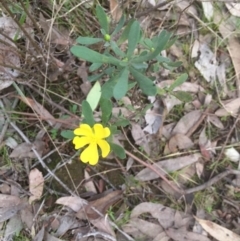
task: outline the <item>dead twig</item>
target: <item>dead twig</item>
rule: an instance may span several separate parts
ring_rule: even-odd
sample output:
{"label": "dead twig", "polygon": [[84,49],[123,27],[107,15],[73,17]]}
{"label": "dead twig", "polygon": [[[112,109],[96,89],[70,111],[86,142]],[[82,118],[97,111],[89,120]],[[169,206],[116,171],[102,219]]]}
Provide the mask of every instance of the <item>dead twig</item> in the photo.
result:
{"label": "dead twig", "polygon": [[211,179],[205,183],[199,186],[185,190],[185,194],[188,194],[203,190],[211,186],[219,181],[225,177],[232,174],[233,175],[240,175],[240,171],[236,170],[227,170],[224,172],[219,174]]}

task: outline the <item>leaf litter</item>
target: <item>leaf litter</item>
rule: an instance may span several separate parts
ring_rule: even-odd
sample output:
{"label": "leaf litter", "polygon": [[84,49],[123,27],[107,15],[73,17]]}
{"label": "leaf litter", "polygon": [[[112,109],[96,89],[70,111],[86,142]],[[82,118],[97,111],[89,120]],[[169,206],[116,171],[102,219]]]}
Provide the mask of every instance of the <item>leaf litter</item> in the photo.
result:
{"label": "leaf litter", "polygon": [[[197,212],[202,208],[197,205],[198,192],[191,196],[183,194],[186,201],[182,201],[180,192],[190,186],[203,185],[212,178],[211,165],[218,165],[214,160],[218,155],[221,147],[227,160],[225,164],[220,157],[218,171],[239,169],[238,124],[229,137],[225,138],[227,133],[239,114],[239,59],[237,55],[239,47],[239,41],[234,33],[238,31],[234,17],[239,16],[237,3],[222,3],[222,13],[210,2],[204,2],[200,5],[186,1],[170,1],[167,5],[159,8],[152,14],[148,14],[141,24],[148,24],[148,34],[155,25],[159,31],[176,21],[176,16],[179,17],[175,34],[180,36],[173,48],[163,53],[164,57],[183,60],[184,69],[189,68],[189,79],[163,96],[149,97],[152,107],[147,109],[144,114],[139,117],[136,110],[142,109],[142,103],[134,104],[134,97],[128,96],[129,102],[123,106],[115,101],[112,116],[124,118],[131,123],[131,127],[125,127],[125,138],[118,138],[122,147],[129,148],[125,143],[130,138],[134,147],[126,162],[119,161],[115,156],[116,163],[106,161],[103,165],[113,165],[123,177],[125,184],[112,184],[107,177],[108,172],[113,171],[106,168],[94,174],[87,168],[81,176],[82,168],[77,175],[78,188],[73,184],[76,197],[53,190],[41,172],[30,164],[37,156],[32,150],[33,146],[46,163],[57,157],[44,157],[46,150],[46,140],[42,137],[31,136],[30,144],[18,139],[9,126],[1,144],[14,166],[5,170],[4,165],[0,166],[0,180],[5,180],[0,189],[0,201],[1,222],[5,222],[4,238],[9,240],[22,229],[27,229],[33,240],[70,240],[69,236],[76,240],[85,240],[91,236],[98,240],[116,240],[120,234],[127,240],[141,239],[146,240],[199,240],[208,241],[213,237],[217,240],[239,240],[239,235],[231,230],[238,219],[237,214],[232,216],[226,211],[225,216],[230,217],[228,221],[216,213],[216,207],[224,209],[225,201],[220,202],[212,195],[211,207],[207,207],[210,215],[194,220],[191,207],[195,206]],[[58,17],[49,18],[45,11],[39,15],[38,22],[44,37],[24,25],[44,53],[39,59],[49,56],[51,67],[41,69],[41,77],[35,78],[41,86],[42,77],[46,78],[43,95],[54,99],[45,88],[62,81],[62,73],[66,72],[67,79],[78,79],[82,96],[69,101],[78,105],[78,100],[89,95],[93,85],[87,81],[89,68],[85,62],[70,60],[68,48],[73,42],[71,37],[75,27],[70,30],[57,24]],[[70,156],[63,154],[59,140],[53,133],[63,127],[78,124],[67,115],[65,124],[58,124],[58,116],[66,115],[63,110],[58,111],[47,102],[38,99],[35,94],[19,99],[34,111],[35,122],[24,117],[28,125],[17,123],[23,133],[27,133],[28,127],[50,130],[56,128],[50,135],[51,148],[62,157],[61,164],[68,168],[68,160]],[[18,54],[19,46],[1,35],[1,40],[6,41],[1,47],[1,56],[7,56],[4,60],[0,57],[1,75],[7,77],[0,85],[1,94],[6,94],[2,90],[12,91],[11,86],[19,76],[19,68],[25,60]],[[34,49],[34,44],[29,40],[10,17],[0,17],[5,33],[10,39],[29,42],[28,50]],[[237,188],[239,176],[234,174],[235,178],[230,177],[225,180],[219,179],[224,198],[234,203],[239,191]],[[175,77],[170,71],[161,70],[156,74],[158,80],[157,87],[167,89],[173,84]],[[127,6],[121,6],[115,1],[110,1],[109,6],[105,6],[113,21],[117,22]],[[21,161],[27,158],[31,172],[22,179],[16,174]],[[78,109],[66,104],[69,98],[57,93],[61,105],[78,113]],[[192,98],[189,104],[177,98],[178,92],[187,92]],[[71,10],[63,12],[59,17],[63,21],[67,20],[70,12],[77,10],[72,6]],[[48,194],[45,200],[45,193],[51,193],[50,206],[55,210],[50,214],[47,208]],[[59,5],[54,6],[47,1],[42,1],[46,8],[59,7],[58,11],[63,11]],[[137,158],[141,158],[153,168],[138,165]],[[206,108],[216,102],[214,111],[207,113]],[[214,188],[205,187],[202,191],[220,190],[214,183]],[[107,182],[101,189],[95,187],[100,181]],[[213,30],[209,22],[213,20],[218,30]],[[152,170],[156,170],[170,182],[168,183]],[[196,223],[202,227],[200,232],[195,230]],[[93,100],[92,105],[97,108],[94,97],[89,98]],[[3,65],[16,66],[14,70]],[[149,5],[156,6],[153,1],[149,1]],[[214,45],[216,39],[223,41]],[[234,15],[228,19],[226,13]],[[234,75],[229,69],[233,65]],[[55,191],[59,198],[54,200]],[[139,11],[144,5],[138,4]],[[238,208],[232,207],[236,214]],[[72,92],[65,96],[74,96]],[[100,117],[96,109],[96,118]],[[3,117],[3,125],[7,121]],[[214,206],[214,200],[219,204]],[[176,71],[184,72],[180,68]],[[26,182],[30,185],[26,189]],[[203,30],[209,31],[206,35]],[[10,100],[15,97],[6,97]],[[23,77],[29,78],[30,74]],[[227,188],[224,181],[228,182]],[[26,56],[32,55],[28,52]]]}

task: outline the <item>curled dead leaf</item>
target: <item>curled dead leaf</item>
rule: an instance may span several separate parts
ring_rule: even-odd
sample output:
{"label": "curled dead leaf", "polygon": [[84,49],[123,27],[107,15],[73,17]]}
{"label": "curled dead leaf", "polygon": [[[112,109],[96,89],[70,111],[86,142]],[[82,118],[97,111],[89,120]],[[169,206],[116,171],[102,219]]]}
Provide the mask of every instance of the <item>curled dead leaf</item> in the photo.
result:
{"label": "curled dead leaf", "polygon": [[168,146],[170,151],[171,152],[173,153],[178,151],[178,149],[181,150],[185,150],[190,148],[194,146],[194,144],[191,140],[190,138],[183,134],[179,134],[181,133],[177,134],[176,134],[170,138]]}

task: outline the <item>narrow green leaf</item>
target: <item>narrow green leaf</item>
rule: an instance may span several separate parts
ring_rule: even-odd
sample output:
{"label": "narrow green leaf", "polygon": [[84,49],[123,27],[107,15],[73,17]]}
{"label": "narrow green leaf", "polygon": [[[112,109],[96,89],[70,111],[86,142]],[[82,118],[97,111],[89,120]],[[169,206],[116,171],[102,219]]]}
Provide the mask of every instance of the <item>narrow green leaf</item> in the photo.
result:
{"label": "narrow green leaf", "polygon": [[86,99],[90,106],[93,112],[95,110],[98,105],[99,101],[101,97],[101,87],[99,82],[97,81],[92,88],[88,94]]}
{"label": "narrow green leaf", "polygon": [[92,72],[100,68],[103,64],[101,63],[94,63],[89,67],[89,71]]}
{"label": "narrow green leaf", "polygon": [[110,145],[111,150],[121,159],[122,159],[126,158],[126,154],[124,149],[120,146],[116,144],[113,143],[109,143]]}
{"label": "narrow green leaf", "polygon": [[138,21],[134,21],[132,25],[131,26],[130,31],[128,37],[128,44],[127,57],[130,58],[134,51],[139,41],[140,37],[140,25]]}
{"label": "narrow green leaf", "polygon": [[109,24],[107,16],[103,8],[99,5],[97,5],[96,8],[96,14],[100,24],[101,28],[105,30],[108,35],[109,32]]}
{"label": "narrow green leaf", "polygon": [[177,78],[174,82],[168,89],[169,92],[173,91],[174,89],[182,84],[187,80],[188,76],[189,75],[185,73],[183,74]]}
{"label": "narrow green leaf", "polygon": [[186,102],[191,102],[193,98],[192,98],[191,94],[188,93],[183,91],[177,91],[175,92],[171,92],[171,94],[181,101]]}
{"label": "narrow green leaf", "polygon": [[98,43],[103,41],[103,40],[102,38],[98,38],[84,37],[78,37],[76,41],[77,41],[77,43],[85,45],[90,45]]}
{"label": "narrow green leaf", "polygon": [[116,55],[122,57],[120,58],[124,58],[126,56],[124,52],[119,48],[115,41],[111,41],[110,44],[112,49]]}
{"label": "narrow green leaf", "polygon": [[136,70],[137,69],[131,68],[130,71],[132,74],[134,78],[138,83],[140,87],[144,94],[148,95],[149,96],[153,96],[157,93],[157,89],[155,85],[152,80],[147,77]]}
{"label": "narrow green leaf", "polygon": [[107,99],[108,99],[112,98],[113,94],[113,89],[116,84],[116,81],[113,79],[108,80],[110,81],[105,82],[102,86],[102,98]]}
{"label": "narrow green leaf", "polygon": [[130,123],[130,121],[124,118],[121,118],[119,119],[115,122],[116,127],[117,126],[125,127],[128,126]]}
{"label": "narrow green leaf", "polygon": [[114,35],[118,33],[122,28],[124,26],[125,20],[126,19],[124,14],[123,14],[116,27],[111,35],[113,36]]}
{"label": "narrow green leaf", "polygon": [[105,126],[108,122],[111,116],[112,112],[112,102],[108,99],[104,99],[102,98],[100,102],[100,106],[102,114],[102,121]]}
{"label": "narrow green leaf", "polygon": [[158,37],[158,43],[154,51],[149,53],[146,55],[138,57],[133,60],[134,63],[142,63],[148,61],[157,57],[162,50],[164,50],[167,43],[171,36],[171,34],[164,30],[163,30]]}
{"label": "narrow green leaf", "polygon": [[131,26],[135,20],[133,19],[131,19],[128,23],[124,29],[122,34],[118,41],[117,40],[118,44],[120,44],[127,40],[128,38],[128,37],[130,30]]}
{"label": "narrow green leaf", "polygon": [[69,139],[73,139],[74,138],[74,134],[72,130],[64,130],[62,131],[61,131],[60,135],[64,138]]}
{"label": "narrow green leaf", "polygon": [[88,48],[84,46],[74,46],[69,50],[73,53],[72,54],[79,58],[83,59],[92,63],[110,63],[114,65],[119,65],[119,64],[121,61],[113,57],[110,57],[99,53]]}
{"label": "narrow green leaf", "polygon": [[90,124],[88,125],[93,126],[95,122],[94,120],[93,113],[93,112],[89,103],[85,100],[83,100],[82,105],[82,115],[83,113],[85,123]]}
{"label": "narrow green leaf", "polygon": [[104,74],[105,73],[101,73],[101,74],[92,75],[88,76],[88,79],[86,79],[90,82],[93,82],[101,78]]}
{"label": "narrow green leaf", "polygon": [[148,65],[149,64],[143,63],[132,63],[132,66],[136,69],[147,69]]}
{"label": "narrow green leaf", "polygon": [[128,80],[129,70],[126,68],[122,70],[117,79],[117,82],[115,86],[114,85],[113,94],[114,98],[117,100],[121,99],[127,92],[128,88]]}

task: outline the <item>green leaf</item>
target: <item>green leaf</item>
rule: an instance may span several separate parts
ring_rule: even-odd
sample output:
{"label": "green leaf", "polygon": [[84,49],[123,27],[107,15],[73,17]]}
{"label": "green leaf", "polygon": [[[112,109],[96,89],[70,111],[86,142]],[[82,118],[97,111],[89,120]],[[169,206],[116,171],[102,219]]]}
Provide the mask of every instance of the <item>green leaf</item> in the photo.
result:
{"label": "green leaf", "polygon": [[116,125],[113,125],[109,126],[109,127],[111,134],[111,136],[109,137],[111,137],[116,134],[119,134],[120,132],[117,128],[117,126]]}
{"label": "green leaf", "polygon": [[139,41],[140,37],[140,26],[138,21],[134,21],[131,26],[130,31],[128,37],[128,44],[127,57],[130,58],[134,51]]}
{"label": "green leaf", "polygon": [[130,121],[124,118],[121,118],[119,119],[115,122],[116,127],[117,126],[125,127],[128,126],[130,123]]}
{"label": "green leaf", "polygon": [[84,121],[91,126],[93,126],[95,122],[94,120],[93,113],[93,112],[89,103],[85,100],[83,100],[82,105],[82,113],[84,117]]}
{"label": "green leaf", "polygon": [[139,72],[133,68],[131,68],[130,71],[135,79],[138,83],[144,94],[148,95],[149,96],[153,96],[157,93],[157,89],[155,85],[152,80],[147,77]]}
{"label": "green leaf", "polygon": [[76,41],[77,41],[77,43],[85,45],[90,45],[98,43],[103,41],[103,39],[101,38],[83,37],[78,37]]}
{"label": "green leaf", "polygon": [[183,74],[177,78],[174,82],[168,89],[169,92],[173,91],[174,89],[182,84],[187,80],[188,76],[189,75],[185,73]]}
{"label": "green leaf", "polygon": [[112,98],[113,94],[113,89],[116,84],[116,82],[113,78],[103,84],[102,87],[102,98],[107,99],[108,99]]}
{"label": "green leaf", "polygon": [[96,14],[100,24],[101,28],[105,30],[108,35],[109,32],[109,24],[107,16],[103,8],[99,5],[97,5],[96,8]]}
{"label": "green leaf", "polygon": [[104,55],[90,49],[84,46],[74,46],[69,50],[73,53],[72,54],[79,58],[83,59],[92,63],[106,63],[115,65],[119,65],[119,64],[121,61],[111,56],[112,57]]}
{"label": "green leaf", "polygon": [[99,82],[97,81],[92,88],[88,94],[86,99],[90,106],[93,112],[95,110],[98,104],[101,97],[101,87]]}
{"label": "green leaf", "polygon": [[125,21],[125,15],[123,14],[116,27],[111,35],[112,35],[112,36],[116,34],[121,30],[124,25]]}
{"label": "green leaf", "polygon": [[132,63],[132,66],[136,69],[147,69],[148,65],[149,64],[143,63]]}
{"label": "green leaf", "polygon": [[175,96],[176,98],[184,102],[188,102],[192,101],[193,98],[192,98],[191,94],[188,93],[183,91],[178,91],[176,92],[171,92],[171,95]]}
{"label": "green leaf", "polygon": [[93,82],[101,78],[105,73],[101,73],[101,74],[92,75],[88,76],[88,79],[86,79],[90,82]]}
{"label": "green leaf", "polygon": [[124,29],[122,34],[118,41],[117,40],[118,44],[120,44],[124,42],[128,39],[128,37],[130,30],[131,26],[135,20],[133,19],[131,19],[128,23]]}
{"label": "green leaf", "polygon": [[164,50],[167,43],[171,36],[171,34],[164,30],[163,30],[158,37],[158,40],[157,45],[154,51],[147,54],[134,59],[133,62],[136,63],[142,63],[148,61],[157,57],[162,50]]}
{"label": "green leaf", "polygon": [[117,82],[115,86],[114,85],[113,94],[114,98],[117,100],[121,99],[127,92],[128,88],[128,82],[129,70],[126,68],[122,70],[117,79]]}
{"label": "green leaf", "polygon": [[104,99],[102,98],[100,102],[100,106],[102,114],[102,121],[105,126],[108,122],[111,116],[112,112],[112,102],[108,99]]}
{"label": "green leaf", "polygon": [[112,41],[110,43],[112,49],[116,55],[122,57],[120,58],[124,58],[126,56],[124,52],[117,46],[116,42]]}
{"label": "green leaf", "polygon": [[61,131],[60,135],[64,138],[69,139],[73,139],[74,138],[74,134],[72,130],[64,130],[62,131]]}
{"label": "green leaf", "polygon": [[109,143],[110,145],[111,150],[121,159],[122,159],[126,158],[126,154],[124,149],[120,146],[116,144],[113,143]]}
{"label": "green leaf", "polygon": [[89,71],[92,72],[100,68],[103,64],[101,63],[94,63],[89,67]]}

